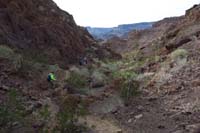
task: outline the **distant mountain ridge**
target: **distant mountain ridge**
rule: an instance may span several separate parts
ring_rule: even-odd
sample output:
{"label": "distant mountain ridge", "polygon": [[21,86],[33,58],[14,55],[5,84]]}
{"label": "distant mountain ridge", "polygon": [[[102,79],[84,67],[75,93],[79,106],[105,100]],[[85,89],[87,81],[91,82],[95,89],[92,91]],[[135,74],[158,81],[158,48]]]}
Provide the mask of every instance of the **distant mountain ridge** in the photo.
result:
{"label": "distant mountain ridge", "polygon": [[86,28],[91,35],[96,39],[102,39],[104,40],[109,39],[116,36],[119,37],[126,36],[128,32],[130,32],[132,30],[139,30],[151,28],[153,24],[153,22],[142,22],[142,23],[126,24],[119,25],[116,27],[107,28],[93,27],[86,27]]}

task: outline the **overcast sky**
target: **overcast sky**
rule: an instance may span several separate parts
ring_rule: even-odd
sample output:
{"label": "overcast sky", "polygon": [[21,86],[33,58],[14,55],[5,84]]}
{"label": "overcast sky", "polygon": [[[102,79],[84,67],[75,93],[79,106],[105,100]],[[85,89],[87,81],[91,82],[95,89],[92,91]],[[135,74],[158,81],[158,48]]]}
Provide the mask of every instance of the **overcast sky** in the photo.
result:
{"label": "overcast sky", "polygon": [[111,27],[116,26],[120,24],[127,24],[131,23],[144,22],[155,21],[160,20],[166,17],[177,16],[179,16],[185,14],[185,10],[186,10],[190,8],[195,4],[199,4],[200,0],[54,0],[60,8],[64,10],[73,15],[74,18],[77,24],[82,26],[103,27]]}

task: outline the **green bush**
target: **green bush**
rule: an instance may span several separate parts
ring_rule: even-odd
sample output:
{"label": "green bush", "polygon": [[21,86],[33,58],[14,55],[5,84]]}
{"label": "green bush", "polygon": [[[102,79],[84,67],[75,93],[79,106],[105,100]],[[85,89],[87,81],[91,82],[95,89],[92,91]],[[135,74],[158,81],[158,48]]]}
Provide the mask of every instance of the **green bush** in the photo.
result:
{"label": "green bush", "polygon": [[43,126],[42,126],[38,128],[38,132],[44,133],[48,133],[48,128],[49,130],[48,124],[51,119],[51,117],[50,119],[51,113],[49,109],[49,105],[45,104],[47,105],[42,106],[38,111],[35,117],[32,118],[33,120],[32,124],[33,123],[38,123],[36,121],[43,123]]}
{"label": "green bush", "polygon": [[137,75],[134,71],[117,71],[113,73],[113,78],[117,78],[122,79],[125,81],[134,79],[138,76]]}
{"label": "green bush", "polygon": [[48,121],[50,117],[51,114],[49,110],[49,106],[48,105],[44,105],[46,106],[43,106],[39,112],[40,116],[44,121]]}
{"label": "green bush", "polygon": [[78,74],[82,76],[87,77],[87,78],[90,77],[90,71],[86,68],[85,67],[80,69],[79,70]]}
{"label": "green bush", "polygon": [[41,63],[36,63],[31,61],[25,60],[24,59],[19,70],[18,71],[19,75],[26,77],[28,76],[26,75],[30,75],[34,76],[38,75],[37,76],[42,72],[45,70],[47,70],[47,66],[45,65],[39,64]]}
{"label": "green bush", "polygon": [[73,87],[78,88],[82,88],[86,86],[87,84],[87,79],[83,76],[77,73],[72,72],[69,79],[68,78],[67,83]]}
{"label": "green bush", "polygon": [[6,58],[10,58],[9,59],[13,57],[14,53],[14,51],[10,48],[9,47],[4,45],[0,45],[0,57]]}
{"label": "green bush", "polygon": [[121,83],[121,85],[120,94],[123,99],[124,99],[125,103],[128,103],[132,97],[133,98],[135,95],[136,97],[139,93],[139,89],[138,91],[139,87],[139,83],[137,81],[133,80],[128,80]]}
{"label": "green bush", "polygon": [[22,66],[23,60],[23,57],[21,55],[17,54],[12,58],[12,62],[13,66],[17,72]]}
{"label": "green bush", "polygon": [[56,72],[56,71],[61,70],[61,69],[58,64],[54,64],[56,65],[49,65],[48,68],[49,71]]}
{"label": "green bush", "polygon": [[104,73],[99,70],[94,70],[91,76],[92,79],[97,83],[104,84],[106,80],[106,77]]}
{"label": "green bush", "polygon": [[15,122],[23,124],[23,122],[25,114],[25,107],[24,109],[23,104],[20,98],[20,96],[18,92],[14,89],[13,89],[8,92],[8,98],[0,107],[0,130],[1,132],[6,131],[11,131],[13,127],[13,123],[15,123]]}
{"label": "green bush", "polygon": [[25,60],[37,63],[48,64],[49,64],[49,58],[46,54],[45,55],[43,51],[36,51],[32,50],[28,50],[26,51],[22,51],[23,55],[23,56],[25,59]]}
{"label": "green bush", "polygon": [[5,58],[10,60],[12,64],[12,68],[16,70],[18,70],[21,66],[23,59],[21,55],[14,53],[14,51],[10,48],[9,47],[4,45],[0,45],[0,56],[1,58]]}
{"label": "green bush", "polygon": [[139,94],[139,90],[138,92],[139,86],[139,82],[135,80],[138,75],[135,72],[131,71],[120,71],[115,73],[114,72],[114,76],[113,74],[114,79],[122,79],[118,82],[120,82],[119,85],[120,96],[124,99],[125,102],[128,102],[130,99]]}
{"label": "green bush", "polygon": [[58,126],[53,130],[63,133],[81,133],[86,130],[86,129],[87,128],[82,125],[78,125],[77,122],[79,116],[83,116],[87,114],[87,111],[83,103],[81,102],[79,103],[76,98],[72,97],[70,97],[66,99],[62,102],[60,111],[59,111],[57,115],[58,119]]}
{"label": "green bush", "polygon": [[101,64],[103,71],[106,70],[112,72],[117,71],[117,70],[119,66],[118,67],[118,62],[110,62],[106,64],[102,63],[102,66]]}
{"label": "green bush", "polygon": [[171,59],[173,60],[186,58],[188,56],[188,52],[184,49],[178,49],[174,51],[170,54]]}

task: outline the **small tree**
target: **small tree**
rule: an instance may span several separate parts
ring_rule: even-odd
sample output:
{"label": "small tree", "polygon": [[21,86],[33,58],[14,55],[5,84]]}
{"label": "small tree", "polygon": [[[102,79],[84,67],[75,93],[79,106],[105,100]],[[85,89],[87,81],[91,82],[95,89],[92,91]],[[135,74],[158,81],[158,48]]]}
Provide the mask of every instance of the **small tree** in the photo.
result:
{"label": "small tree", "polygon": [[83,103],[77,97],[69,96],[68,98],[64,99],[60,107],[61,107],[60,110],[57,115],[58,117],[58,125],[55,129],[55,131],[60,131],[62,133],[80,133],[87,128],[81,125],[77,125],[77,121],[79,116],[82,116],[86,114],[87,112],[85,107]]}

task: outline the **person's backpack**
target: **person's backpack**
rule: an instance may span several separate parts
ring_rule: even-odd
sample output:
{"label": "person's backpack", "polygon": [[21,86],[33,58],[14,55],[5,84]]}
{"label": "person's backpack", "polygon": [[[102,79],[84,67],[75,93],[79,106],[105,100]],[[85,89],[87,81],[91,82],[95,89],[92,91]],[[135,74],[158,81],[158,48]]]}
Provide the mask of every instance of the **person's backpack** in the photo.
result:
{"label": "person's backpack", "polygon": [[48,80],[50,83],[51,79],[51,75],[49,74],[47,78],[47,82]]}
{"label": "person's backpack", "polygon": [[80,66],[84,65],[84,60],[82,59],[79,60],[79,65],[82,65]]}

